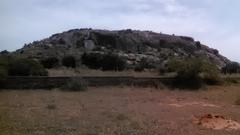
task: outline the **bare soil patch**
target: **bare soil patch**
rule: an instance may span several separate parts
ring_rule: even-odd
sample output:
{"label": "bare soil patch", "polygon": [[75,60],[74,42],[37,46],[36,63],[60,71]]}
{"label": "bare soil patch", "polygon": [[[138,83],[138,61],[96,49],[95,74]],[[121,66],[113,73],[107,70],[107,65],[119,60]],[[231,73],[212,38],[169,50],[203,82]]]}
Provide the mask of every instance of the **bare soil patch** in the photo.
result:
{"label": "bare soil patch", "polygon": [[186,107],[189,106],[187,107],[194,106],[209,107],[220,107],[220,106],[213,104],[202,102],[186,102],[182,103],[172,103],[168,104],[169,106],[178,107]]}
{"label": "bare soil patch", "polygon": [[[239,135],[240,130],[224,130],[228,128],[224,124],[222,129],[216,130],[208,129],[211,125],[215,126],[212,121],[217,122],[227,122],[232,119],[231,123],[235,121],[240,123],[239,106],[234,104],[236,100],[240,95],[239,86],[223,86],[221,87],[211,87],[207,90],[195,91],[187,91],[147,88],[125,87],[103,87],[99,88],[91,87],[86,91],[82,92],[71,92],[56,90],[47,91],[45,90],[24,90],[20,91],[10,90],[6,90],[0,91],[0,135]],[[215,119],[216,115],[212,115],[211,120],[203,118],[203,114],[220,114],[227,117]],[[200,116],[195,118],[200,125],[192,123],[192,116]],[[206,125],[205,121],[209,121]]]}
{"label": "bare soil patch", "polygon": [[199,117],[201,118],[194,117],[193,120],[194,123],[202,126],[206,128],[218,130],[226,129],[227,130],[240,130],[240,124],[237,122],[233,120],[225,118],[224,116],[220,115],[206,114],[206,115]]}

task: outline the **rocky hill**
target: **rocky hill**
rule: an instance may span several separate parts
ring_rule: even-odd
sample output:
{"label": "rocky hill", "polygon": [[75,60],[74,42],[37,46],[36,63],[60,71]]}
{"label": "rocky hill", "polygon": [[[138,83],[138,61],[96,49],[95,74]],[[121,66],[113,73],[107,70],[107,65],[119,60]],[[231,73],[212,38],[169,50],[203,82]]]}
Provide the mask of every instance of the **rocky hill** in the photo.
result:
{"label": "rocky hill", "polygon": [[171,57],[178,57],[183,59],[189,57],[201,57],[205,58],[219,67],[223,67],[229,60],[223,56],[219,54],[218,50],[207,47],[209,46],[204,45],[190,37],[170,35],[148,31],[127,30],[113,31],[104,30],[82,29],[74,29],[61,33],[52,35],[51,37],[39,41],[35,41],[29,44],[25,44],[23,48],[18,50],[13,53],[28,57],[39,59],[43,59],[49,57],[56,57],[60,59],[65,56],[69,56],[70,55],[75,57],[77,61],[78,65],[81,65],[81,57],[84,52],[89,53],[93,53],[102,54],[111,53],[115,54],[119,56],[127,61],[128,67],[133,67],[138,64],[143,60],[144,60],[153,67],[163,67]]}

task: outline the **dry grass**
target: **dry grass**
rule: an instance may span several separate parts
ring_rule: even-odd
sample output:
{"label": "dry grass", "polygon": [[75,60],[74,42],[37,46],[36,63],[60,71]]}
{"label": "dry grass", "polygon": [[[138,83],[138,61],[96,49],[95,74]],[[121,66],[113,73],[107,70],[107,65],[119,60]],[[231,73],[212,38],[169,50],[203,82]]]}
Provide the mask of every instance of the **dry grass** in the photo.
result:
{"label": "dry grass", "polygon": [[[96,88],[90,87],[86,92],[69,92],[56,90],[48,91],[44,90],[24,91],[0,91],[0,135],[80,135],[142,135],[153,135],[157,134],[172,135],[227,135],[225,134],[239,135],[239,131],[216,131],[205,129],[196,125],[192,124],[191,119],[193,115],[201,115],[211,113],[217,113],[228,117],[240,122],[239,107],[234,105],[236,96],[240,96],[239,86],[228,86],[216,87],[211,87],[206,90],[191,92],[193,91],[172,91],[164,89],[141,88],[123,87],[108,87]],[[177,107],[170,104],[183,104],[186,106]],[[210,104],[213,106],[204,106]],[[189,104],[193,102],[197,104]]]}
{"label": "dry grass", "polygon": [[49,74],[49,76],[53,77],[66,76],[131,76],[146,77],[157,76],[160,74],[156,71],[148,71],[138,72],[131,70],[121,71],[117,72],[113,71],[105,71],[90,69],[84,68],[74,69],[70,69],[62,68],[60,69],[50,69],[48,70]]}
{"label": "dry grass", "polygon": [[240,78],[240,73],[236,74],[229,74],[223,75],[221,76],[226,77],[233,78],[231,77],[236,78]]}
{"label": "dry grass", "polygon": [[240,105],[240,98],[238,98],[235,102],[236,105]]}

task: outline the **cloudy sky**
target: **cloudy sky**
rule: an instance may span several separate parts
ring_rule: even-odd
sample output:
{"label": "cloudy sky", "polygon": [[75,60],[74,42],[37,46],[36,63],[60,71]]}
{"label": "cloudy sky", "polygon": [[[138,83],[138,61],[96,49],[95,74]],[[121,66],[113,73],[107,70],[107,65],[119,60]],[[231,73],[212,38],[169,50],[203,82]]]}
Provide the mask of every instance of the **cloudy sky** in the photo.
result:
{"label": "cloudy sky", "polygon": [[209,46],[217,49],[224,55],[233,60],[240,62],[240,16],[239,11],[240,0],[114,0],[32,0],[0,0],[0,50],[4,50],[6,49],[12,51],[21,48],[26,43],[45,38],[53,34],[76,28],[88,28],[107,29],[114,30],[132,28],[130,29],[147,30],[171,34],[191,36]]}

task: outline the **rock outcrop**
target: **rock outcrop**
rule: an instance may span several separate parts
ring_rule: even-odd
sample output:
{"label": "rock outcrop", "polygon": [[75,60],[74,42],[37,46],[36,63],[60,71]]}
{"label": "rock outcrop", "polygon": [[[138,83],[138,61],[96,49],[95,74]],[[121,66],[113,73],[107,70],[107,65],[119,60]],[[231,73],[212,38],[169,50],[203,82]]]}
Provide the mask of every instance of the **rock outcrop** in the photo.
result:
{"label": "rock outcrop", "polygon": [[84,52],[89,53],[97,53],[102,54],[109,53],[113,53],[118,55],[127,61],[129,68],[133,67],[143,60],[147,61],[154,68],[163,67],[171,57],[178,57],[183,59],[189,57],[201,57],[205,58],[219,67],[223,67],[229,60],[223,56],[219,54],[218,50],[210,48],[204,45],[190,37],[170,35],[148,31],[127,30],[113,31],[104,30],[82,29],[75,29],[63,33],[55,34],[48,38],[44,39],[40,41],[35,41],[29,44],[26,44],[23,48],[16,51],[15,53],[23,56],[28,57],[39,59],[50,57],[56,57],[60,59],[65,56],[69,55],[74,56],[77,60],[79,66],[81,62],[81,57]]}

